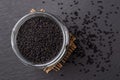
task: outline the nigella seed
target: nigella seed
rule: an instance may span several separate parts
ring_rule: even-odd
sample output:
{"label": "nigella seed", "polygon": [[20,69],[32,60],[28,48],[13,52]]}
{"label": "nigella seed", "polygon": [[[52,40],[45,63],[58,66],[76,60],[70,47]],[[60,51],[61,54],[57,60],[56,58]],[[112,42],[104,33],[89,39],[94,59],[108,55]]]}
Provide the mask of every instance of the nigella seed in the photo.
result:
{"label": "nigella seed", "polygon": [[45,2],[46,1],[42,1],[43,5]]}
{"label": "nigella seed", "polygon": [[103,3],[103,1],[97,1],[97,3]]}
{"label": "nigella seed", "polygon": [[75,16],[78,16],[78,12],[76,10],[74,13]]}

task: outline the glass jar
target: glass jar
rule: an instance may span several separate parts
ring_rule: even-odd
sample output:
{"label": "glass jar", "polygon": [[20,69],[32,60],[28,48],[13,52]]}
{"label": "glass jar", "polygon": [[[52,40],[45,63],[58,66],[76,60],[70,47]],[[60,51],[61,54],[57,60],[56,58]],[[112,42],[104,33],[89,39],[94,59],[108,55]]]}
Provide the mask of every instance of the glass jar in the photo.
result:
{"label": "glass jar", "polygon": [[[15,25],[12,31],[11,38],[11,42],[12,48],[17,56],[22,62],[23,63],[26,65],[28,65],[32,66],[37,67],[44,70],[51,67],[52,66],[54,66],[62,60],[67,53],[67,50],[70,43],[70,34],[68,30],[61,20],[59,18],[52,14],[45,12],[35,12],[37,11],[33,12],[27,14],[20,19]],[[22,24],[28,20],[33,17],[35,17],[36,16],[44,16],[49,18],[53,18],[51,19],[55,20],[55,22],[59,24],[60,29],[62,30],[63,38],[62,48],[61,49],[57,56],[52,60],[46,63],[42,64],[34,64],[26,60],[20,53],[17,46],[16,39],[18,32]]]}

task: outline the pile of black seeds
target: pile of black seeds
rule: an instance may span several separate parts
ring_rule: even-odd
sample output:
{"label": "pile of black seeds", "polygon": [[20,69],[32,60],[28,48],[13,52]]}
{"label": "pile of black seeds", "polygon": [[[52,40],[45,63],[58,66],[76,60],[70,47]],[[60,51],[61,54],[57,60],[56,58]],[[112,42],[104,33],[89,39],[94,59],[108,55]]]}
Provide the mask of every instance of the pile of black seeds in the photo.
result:
{"label": "pile of black seeds", "polygon": [[34,17],[26,21],[20,28],[18,32],[17,39],[17,45],[20,52],[23,57],[30,62],[34,63],[35,64],[42,64],[48,62],[54,58],[58,54],[61,49],[63,42],[63,36],[60,28],[58,24],[53,20],[47,17],[37,16],[38,17]]}

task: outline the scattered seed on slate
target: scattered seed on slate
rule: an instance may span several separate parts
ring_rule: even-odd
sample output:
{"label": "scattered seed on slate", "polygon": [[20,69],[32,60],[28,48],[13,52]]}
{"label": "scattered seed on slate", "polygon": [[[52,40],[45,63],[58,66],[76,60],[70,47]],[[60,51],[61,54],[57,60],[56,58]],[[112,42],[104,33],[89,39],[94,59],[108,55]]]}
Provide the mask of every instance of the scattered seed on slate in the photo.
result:
{"label": "scattered seed on slate", "polygon": [[95,77],[96,77],[96,74],[92,75]]}
{"label": "scattered seed on slate", "polygon": [[43,5],[45,2],[46,1],[42,1]]}
{"label": "scattered seed on slate", "polygon": [[94,5],[94,3],[95,2],[91,1],[91,4]]}
{"label": "scattered seed on slate", "polygon": [[116,7],[117,10],[119,10],[119,7]]}
{"label": "scattered seed on slate", "polygon": [[64,7],[59,8],[62,10],[63,8]]}
{"label": "scattered seed on slate", "polygon": [[103,1],[97,1],[97,3],[103,3]]}
{"label": "scattered seed on slate", "polygon": [[76,11],[74,12],[75,16],[78,16],[78,12]]}
{"label": "scattered seed on slate", "polygon": [[[120,7],[115,5],[114,3],[107,3],[103,0],[92,0],[90,1],[88,0],[89,5],[87,7],[89,9],[85,9],[86,7],[82,6],[82,7],[80,6],[81,2],[78,0],[72,0],[72,2],[73,3],[69,4],[63,6],[67,6],[68,10],[69,8],[73,8],[72,10],[66,11],[63,9],[67,7],[63,7],[61,11],[61,13],[63,17],[62,19],[68,28],[70,32],[75,35],[77,40],[75,42],[77,46],[76,50],[74,51],[68,60],[69,64],[75,65],[80,69],[78,69],[81,74],[82,72],[86,74],[90,73],[92,75],[88,75],[91,76],[96,77],[97,73],[103,73],[109,71],[110,71],[111,67],[112,67],[111,60],[112,55],[116,53],[114,53],[113,45],[117,40],[116,36],[119,34],[119,31],[114,28],[115,26],[114,22],[109,22],[112,20],[110,20],[113,16],[113,15],[117,16],[119,12]],[[109,6],[105,6],[106,3]],[[92,66],[95,69],[91,69]],[[73,67],[71,70],[75,70]],[[62,14],[64,13],[66,13],[67,11],[67,14]],[[89,72],[86,71],[88,70]],[[58,6],[60,6],[59,4]],[[113,9],[114,7],[114,11]],[[82,8],[83,7],[85,8]]]}
{"label": "scattered seed on slate", "polygon": [[118,12],[116,11],[113,13],[118,14]]}
{"label": "scattered seed on slate", "polygon": [[120,76],[119,74],[118,74],[115,75],[118,77]]}
{"label": "scattered seed on slate", "polygon": [[17,35],[17,45],[20,52],[23,57],[30,62],[34,63],[35,64],[42,64],[48,62],[54,58],[55,58],[55,57],[59,52],[62,46],[63,40],[63,38],[60,27],[59,26],[55,21],[49,18],[40,16],[36,16],[38,17],[34,17],[28,20],[24,23],[23,24],[20,28]]}
{"label": "scattered seed on slate", "polygon": [[70,7],[74,6],[72,5],[71,3]]}
{"label": "scattered seed on slate", "polygon": [[114,7],[114,4],[111,4],[111,7]]}
{"label": "scattered seed on slate", "polygon": [[61,77],[65,76],[63,75],[65,74],[60,74]]}

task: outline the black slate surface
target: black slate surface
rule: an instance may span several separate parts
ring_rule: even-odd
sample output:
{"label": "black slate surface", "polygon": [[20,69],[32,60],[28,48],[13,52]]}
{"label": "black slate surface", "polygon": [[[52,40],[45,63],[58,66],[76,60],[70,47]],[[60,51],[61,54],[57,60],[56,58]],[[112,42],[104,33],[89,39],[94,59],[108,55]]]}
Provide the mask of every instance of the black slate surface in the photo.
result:
{"label": "black slate surface", "polygon": [[[43,0],[11,0],[0,0],[0,80],[120,80],[120,30],[120,0]],[[71,56],[67,63],[64,66],[60,71],[56,72],[51,72],[47,74],[40,70],[35,68],[26,66],[21,63],[15,55],[11,47],[10,40],[11,32],[14,25],[21,17],[28,13],[31,8],[34,8],[38,10],[42,8],[44,8],[46,11],[58,16],[64,21],[70,32],[74,34],[77,37],[76,44],[78,47]]]}

